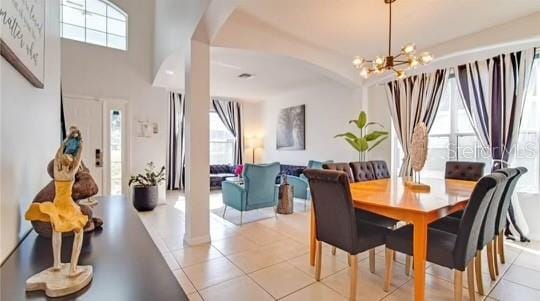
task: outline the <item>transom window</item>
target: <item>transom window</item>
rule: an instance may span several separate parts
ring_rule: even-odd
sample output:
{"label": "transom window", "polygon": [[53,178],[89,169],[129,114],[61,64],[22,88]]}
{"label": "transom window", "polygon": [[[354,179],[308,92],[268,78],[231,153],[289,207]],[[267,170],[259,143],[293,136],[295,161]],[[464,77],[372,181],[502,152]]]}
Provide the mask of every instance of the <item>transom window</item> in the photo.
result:
{"label": "transom window", "polygon": [[64,38],[122,50],[127,50],[127,14],[116,6],[108,1],[104,0],[61,0],[61,36]]}

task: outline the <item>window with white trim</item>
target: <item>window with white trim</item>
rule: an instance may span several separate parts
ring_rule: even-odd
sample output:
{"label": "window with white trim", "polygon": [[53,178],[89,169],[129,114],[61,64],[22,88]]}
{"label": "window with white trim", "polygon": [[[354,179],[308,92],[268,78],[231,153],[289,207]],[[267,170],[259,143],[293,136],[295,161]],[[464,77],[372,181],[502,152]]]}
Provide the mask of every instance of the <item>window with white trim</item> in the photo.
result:
{"label": "window with white trim", "polygon": [[210,112],[210,165],[219,164],[227,164],[231,165],[234,164],[234,152],[235,138],[225,126],[216,112]]}
{"label": "window with white trim", "polygon": [[[422,177],[444,177],[445,162],[450,160],[463,161],[480,161],[486,164],[485,172],[491,171],[492,161],[489,151],[482,148],[481,144],[474,131],[463,105],[458,89],[456,77],[451,76],[448,81],[433,125],[429,134],[428,155],[425,166],[421,173]],[[540,68],[540,53],[537,53],[524,105],[521,125],[517,143],[511,151],[510,166],[522,166],[528,168],[528,173],[523,176],[518,183],[517,191],[535,193],[540,192],[540,117]],[[397,163],[395,173],[397,174],[401,165],[403,154],[399,141],[395,138],[394,159]]]}
{"label": "window with white trim", "polygon": [[60,0],[61,4],[61,16],[60,21],[62,38],[69,39],[121,50],[127,50],[127,14],[119,8],[110,2],[105,0]]}

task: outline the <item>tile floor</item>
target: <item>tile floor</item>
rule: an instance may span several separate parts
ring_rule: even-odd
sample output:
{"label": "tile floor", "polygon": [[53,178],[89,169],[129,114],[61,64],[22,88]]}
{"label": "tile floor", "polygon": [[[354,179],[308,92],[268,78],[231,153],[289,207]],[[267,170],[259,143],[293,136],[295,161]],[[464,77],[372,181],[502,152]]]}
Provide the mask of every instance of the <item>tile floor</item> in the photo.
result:
{"label": "tile floor", "polygon": [[[314,268],[308,264],[309,216],[300,202],[299,211],[291,215],[281,215],[238,226],[210,213],[211,244],[192,247],[183,244],[184,226],[184,197],[177,192],[169,192],[167,198],[167,204],[160,205],[153,211],[139,215],[173,273],[191,300],[346,300],[348,296],[349,271],[345,252],[339,252],[333,257],[328,246],[324,246],[322,276],[321,282],[314,281]],[[489,297],[477,296],[477,300],[540,300],[540,242],[518,244],[507,242],[507,264],[501,266],[501,276],[495,282],[490,281],[486,263],[484,263],[484,285]],[[391,290],[387,293],[382,290],[384,271],[384,248],[377,248],[376,273],[370,274],[368,266],[367,254],[361,254],[359,261],[359,271],[357,300],[413,300],[413,279],[404,274],[404,257],[399,254],[395,267]],[[453,300],[452,272],[448,269],[427,264],[427,277],[426,300]],[[220,192],[212,192],[210,199],[211,210],[222,206]],[[465,289],[464,300],[469,300]]]}

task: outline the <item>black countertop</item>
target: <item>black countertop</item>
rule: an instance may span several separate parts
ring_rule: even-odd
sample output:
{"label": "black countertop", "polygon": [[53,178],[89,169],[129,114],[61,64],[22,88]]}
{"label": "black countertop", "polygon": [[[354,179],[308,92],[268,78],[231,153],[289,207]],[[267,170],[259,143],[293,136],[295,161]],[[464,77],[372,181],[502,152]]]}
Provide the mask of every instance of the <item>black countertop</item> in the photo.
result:
{"label": "black countertop", "polygon": [[[25,292],[25,282],[27,278],[47,268],[51,267],[53,262],[51,241],[40,237],[33,231],[28,235],[0,269],[0,301],[23,300],[104,300],[125,301],[148,300],[188,300],[186,295],[178,283],[132,206],[125,197],[98,198],[100,203],[94,209],[94,215],[103,218],[104,222],[103,230],[85,234],[79,265],[92,265],[94,273],[92,282],[84,289],[74,294],[59,298],[47,298],[43,292]],[[62,251],[62,262],[69,262],[71,254],[72,238],[63,238]]]}

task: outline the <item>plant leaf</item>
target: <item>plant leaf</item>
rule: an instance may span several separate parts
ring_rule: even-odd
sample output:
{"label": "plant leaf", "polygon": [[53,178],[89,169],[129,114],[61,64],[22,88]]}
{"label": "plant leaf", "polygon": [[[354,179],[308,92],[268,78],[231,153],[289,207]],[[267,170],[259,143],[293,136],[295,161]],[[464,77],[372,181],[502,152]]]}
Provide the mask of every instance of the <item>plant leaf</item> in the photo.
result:
{"label": "plant leaf", "polygon": [[388,134],[388,132],[384,131],[373,131],[373,132],[365,136],[364,139],[365,137],[367,141],[372,141],[376,140],[381,137],[383,136],[387,136]]}
{"label": "plant leaf", "polygon": [[368,150],[369,146],[368,142],[367,142],[366,138],[360,138],[356,140],[355,143],[358,144],[360,151],[360,152],[364,152]]}
{"label": "plant leaf", "polygon": [[352,140],[352,139],[345,138],[346,141],[355,149],[359,152],[364,152],[361,149],[360,145],[356,143],[356,140]]}
{"label": "plant leaf", "polygon": [[348,133],[337,134],[339,135],[334,136],[334,138],[343,137],[345,137],[349,139],[357,139],[357,136],[350,132],[346,132]]}
{"label": "plant leaf", "polygon": [[367,127],[375,125],[379,126],[379,127],[384,129],[384,127],[381,123],[377,122],[368,122],[365,127],[367,128]]}
{"label": "plant leaf", "polygon": [[377,141],[369,147],[368,151],[370,151],[381,143],[388,138],[388,136],[384,136],[379,140]]}
{"label": "plant leaf", "polygon": [[365,111],[361,111],[358,117],[357,126],[359,129],[363,129],[366,125],[367,121],[367,115]]}

